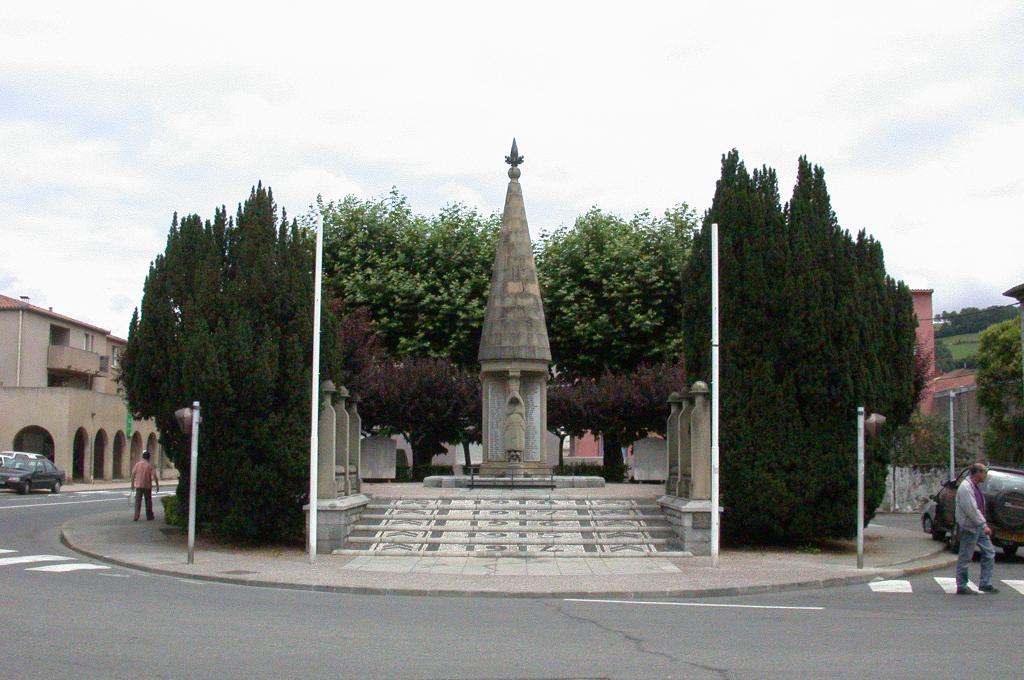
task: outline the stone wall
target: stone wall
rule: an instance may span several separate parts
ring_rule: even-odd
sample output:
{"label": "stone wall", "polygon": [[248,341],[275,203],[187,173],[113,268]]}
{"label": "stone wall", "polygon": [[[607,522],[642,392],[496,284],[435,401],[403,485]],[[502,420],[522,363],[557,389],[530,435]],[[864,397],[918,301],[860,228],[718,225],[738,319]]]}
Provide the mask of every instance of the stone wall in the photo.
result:
{"label": "stone wall", "polygon": [[711,524],[711,503],[706,500],[691,500],[674,496],[666,495],[658,498],[658,502],[666,518],[674,528],[676,535],[684,550],[695,556],[710,556]]}
{"label": "stone wall", "polygon": [[948,478],[948,467],[895,466],[890,466],[886,480],[885,493],[877,512],[919,512]]}

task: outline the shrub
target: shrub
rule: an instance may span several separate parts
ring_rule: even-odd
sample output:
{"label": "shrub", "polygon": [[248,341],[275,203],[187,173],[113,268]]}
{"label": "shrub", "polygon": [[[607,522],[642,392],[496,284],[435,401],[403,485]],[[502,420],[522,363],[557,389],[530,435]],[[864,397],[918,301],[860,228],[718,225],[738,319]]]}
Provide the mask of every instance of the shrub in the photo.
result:
{"label": "shrub", "polygon": [[184,528],[187,520],[187,517],[181,513],[181,505],[177,496],[172,495],[161,497],[161,502],[163,507],[165,520],[168,525]]}

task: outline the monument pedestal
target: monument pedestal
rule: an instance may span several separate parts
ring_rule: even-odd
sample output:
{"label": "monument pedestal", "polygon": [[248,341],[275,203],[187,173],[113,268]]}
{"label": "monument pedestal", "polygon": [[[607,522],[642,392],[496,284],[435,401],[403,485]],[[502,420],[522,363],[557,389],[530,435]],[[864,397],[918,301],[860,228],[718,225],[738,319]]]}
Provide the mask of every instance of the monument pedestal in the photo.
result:
{"label": "monument pedestal", "polygon": [[548,470],[544,475],[528,476],[518,475],[514,477],[481,475],[472,477],[462,476],[427,476],[423,482],[424,487],[443,488],[553,488],[561,489],[570,488],[601,488],[605,486],[605,481],[602,477],[594,476],[552,476]]}

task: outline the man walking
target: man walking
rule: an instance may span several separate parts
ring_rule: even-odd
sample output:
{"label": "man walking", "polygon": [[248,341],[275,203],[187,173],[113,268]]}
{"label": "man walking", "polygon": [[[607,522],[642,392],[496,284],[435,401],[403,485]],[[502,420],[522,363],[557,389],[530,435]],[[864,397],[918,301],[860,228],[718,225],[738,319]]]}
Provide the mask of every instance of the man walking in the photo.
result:
{"label": "man walking", "polygon": [[956,571],[957,594],[974,595],[979,594],[968,587],[968,569],[976,547],[981,551],[981,569],[979,581],[979,591],[989,593],[997,593],[998,589],[991,585],[991,581],[994,567],[994,548],[990,538],[992,532],[987,524],[986,517],[985,499],[979,486],[987,477],[987,467],[981,463],[975,463],[970,466],[968,477],[960,484],[956,494],[955,520],[959,528],[959,552]]}
{"label": "man walking", "polygon": [[153,520],[154,516],[152,504],[152,487],[154,482],[159,493],[159,483],[154,466],[150,462],[150,451],[144,451],[141,458],[133,467],[130,474],[132,487],[135,494],[134,507],[134,516],[133,521],[139,521],[142,500],[145,498],[147,520]]}

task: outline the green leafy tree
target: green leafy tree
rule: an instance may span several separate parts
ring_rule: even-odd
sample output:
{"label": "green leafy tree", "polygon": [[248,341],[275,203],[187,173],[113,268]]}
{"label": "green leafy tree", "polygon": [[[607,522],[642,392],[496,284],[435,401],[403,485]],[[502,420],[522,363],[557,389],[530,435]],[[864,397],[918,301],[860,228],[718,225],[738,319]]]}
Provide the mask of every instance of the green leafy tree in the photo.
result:
{"label": "green leafy tree", "polygon": [[343,311],[366,308],[390,356],[447,357],[460,366],[472,366],[476,360],[490,280],[494,249],[500,225],[498,215],[484,216],[460,204],[446,206],[433,216],[414,215],[406,199],[393,190],[387,197],[363,201],[351,196],[339,201],[319,201],[315,209],[323,217],[325,232],[325,284]]}
{"label": "green leafy tree", "polygon": [[[203,417],[197,510],[197,522],[217,534],[233,540],[280,540],[301,537],[303,529],[302,507],[308,487],[309,391],[311,365],[314,238],[283,213],[279,216],[270,189],[258,184],[231,219],[224,208],[217,209],[211,222],[194,215],[173,219],[165,250],[152,264],[145,283],[141,308],[133,314],[121,378],[135,417],[156,419],[165,449],[181,474],[176,492],[184,508],[188,498],[189,454],[187,439],[179,433],[172,412],[197,400],[202,403]],[[327,312],[322,344],[326,376],[338,362],[333,347],[333,318]]]}
{"label": "green leafy tree", "polygon": [[945,373],[953,370],[959,366],[955,360],[949,347],[944,343],[939,342],[935,344],[935,358],[937,369],[940,373]]}
{"label": "green leafy tree", "polygon": [[989,458],[1003,462],[1024,462],[1024,410],[1022,406],[1022,385],[1020,321],[1016,318],[1006,320],[983,331],[980,338],[977,381],[979,402],[990,419],[988,428],[984,435],[985,450]]}
{"label": "green leafy tree", "polygon": [[[606,379],[610,373],[626,378],[643,363],[676,362],[682,351],[682,321],[680,313],[685,288],[682,273],[696,226],[693,210],[682,203],[658,218],[644,211],[628,221],[616,215],[594,208],[573,223],[543,236],[537,250],[537,263],[554,363],[560,380],[570,383],[582,379]],[[643,417],[636,417],[631,426],[610,428],[605,432],[605,464],[622,464],[620,448],[633,440],[617,440],[618,432],[642,430]]]}
{"label": "green leafy tree", "polygon": [[[914,319],[909,288],[885,275],[881,246],[863,232],[853,238],[840,227],[831,206],[822,170],[801,158],[792,200],[781,206],[775,171],[764,167],[749,174],[735,150],[723,157],[722,174],[689,263],[684,318],[688,371],[707,380],[710,375],[710,224],[717,221],[720,232],[720,271],[722,499],[730,511],[722,531],[734,539],[762,542],[785,542],[852,535],[856,530],[850,511],[855,505],[855,408],[860,405],[885,414],[894,426],[908,421],[915,402]],[[867,507],[876,507],[884,490],[886,450],[873,442],[868,455],[866,481]]]}
{"label": "green leafy tree", "polygon": [[942,338],[965,334],[980,332],[993,325],[1009,319],[1016,319],[1018,313],[1013,304],[991,306],[981,309],[974,307],[966,307],[958,311],[941,312],[935,319],[940,322],[936,327],[935,334],[936,338]]}

